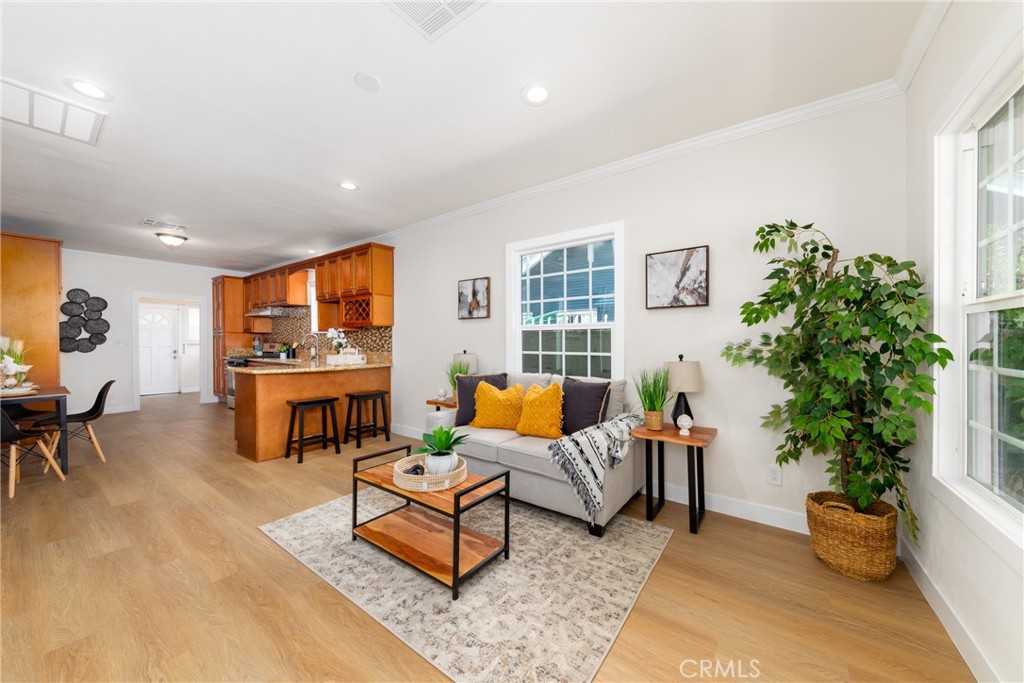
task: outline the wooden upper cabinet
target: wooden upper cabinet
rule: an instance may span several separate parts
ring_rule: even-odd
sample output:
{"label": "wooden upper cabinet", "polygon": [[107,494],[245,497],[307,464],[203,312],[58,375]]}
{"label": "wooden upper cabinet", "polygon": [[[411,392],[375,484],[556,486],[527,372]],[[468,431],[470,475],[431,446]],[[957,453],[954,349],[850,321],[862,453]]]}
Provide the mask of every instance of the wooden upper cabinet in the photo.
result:
{"label": "wooden upper cabinet", "polygon": [[247,313],[256,308],[256,298],[257,282],[256,278],[250,276],[245,278],[243,282],[244,301],[243,306],[243,311]]}
{"label": "wooden upper cabinet", "polygon": [[317,297],[317,301],[332,301],[340,298],[339,267],[340,256],[334,255],[315,262],[315,277]]}
{"label": "wooden upper cabinet", "polygon": [[393,247],[371,243],[341,253],[339,269],[341,276],[341,293],[343,297],[367,294],[393,296]]}
{"label": "wooden upper cabinet", "polygon": [[213,279],[213,333],[233,332],[239,333],[244,331],[244,323],[243,314],[245,310],[245,285],[242,278],[229,276],[219,276]]}
{"label": "wooden upper cabinet", "polygon": [[2,333],[12,339],[22,339],[26,346],[25,362],[34,366],[28,373],[28,379],[42,386],[60,386],[59,323],[62,317],[59,308],[62,298],[61,241],[17,234],[4,231],[0,236],[0,308],[2,312]]}
{"label": "wooden upper cabinet", "polygon": [[268,305],[275,306],[304,306],[308,304],[308,297],[307,293],[308,277],[307,271],[303,269],[289,273],[288,268],[282,268],[267,274],[268,292]]}

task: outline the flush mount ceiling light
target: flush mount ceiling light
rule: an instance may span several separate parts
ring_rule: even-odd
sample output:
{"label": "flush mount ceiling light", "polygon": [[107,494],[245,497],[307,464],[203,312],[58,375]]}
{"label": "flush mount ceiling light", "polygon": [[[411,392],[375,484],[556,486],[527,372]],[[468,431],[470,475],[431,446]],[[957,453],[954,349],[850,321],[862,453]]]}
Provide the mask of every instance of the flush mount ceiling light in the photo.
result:
{"label": "flush mount ceiling light", "polygon": [[66,78],[63,82],[70,88],[79,94],[96,100],[108,102],[114,100],[113,95],[98,85],[90,81],[74,78]]}
{"label": "flush mount ceiling light", "polygon": [[186,242],[187,238],[183,235],[172,233],[162,233],[155,233],[159,240],[165,245],[171,247],[176,247],[180,246]]}
{"label": "flush mount ceiling light", "polygon": [[534,106],[540,106],[546,104],[550,99],[550,92],[549,87],[546,83],[538,82],[531,82],[522,87],[521,94],[521,98],[527,105]]}
{"label": "flush mount ceiling light", "polygon": [[377,92],[381,87],[381,81],[372,75],[365,73],[357,73],[354,78],[355,83],[362,89],[368,92]]}
{"label": "flush mount ceiling light", "polygon": [[316,254],[317,252],[317,250],[313,249],[307,249],[307,253],[312,254]]}
{"label": "flush mount ceiling light", "polygon": [[353,191],[358,189],[358,185],[350,181],[344,181],[339,184],[341,188],[349,191]]}
{"label": "flush mount ceiling light", "polygon": [[106,117],[105,113],[89,109],[59,97],[7,78],[1,78],[2,91],[0,95],[0,106],[2,106],[2,118],[27,126],[93,145],[97,143],[99,133]]}

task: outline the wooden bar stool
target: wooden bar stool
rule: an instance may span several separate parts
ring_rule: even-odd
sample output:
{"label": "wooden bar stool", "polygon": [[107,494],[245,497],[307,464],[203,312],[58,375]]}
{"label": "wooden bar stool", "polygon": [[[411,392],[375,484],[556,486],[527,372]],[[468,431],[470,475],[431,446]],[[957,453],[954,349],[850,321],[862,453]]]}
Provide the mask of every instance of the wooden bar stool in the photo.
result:
{"label": "wooden bar stool", "polygon": [[[336,453],[341,453],[340,448],[335,408],[335,403],[340,400],[338,397],[329,396],[287,401],[291,408],[286,450],[284,457],[289,458],[291,454],[292,444],[297,444],[297,463],[302,464],[304,445],[307,440],[314,439],[321,439],[321,449],[326,449],[329,440],[333,442]],[[321,432],[317,434],[305,435],[305,410],[318,407],[321,411]],[[328,408],[330,412],[333,435],[328,440],[327,421],[327,412]],[[299,424],[298,438],[293,438],[295,425],[297,416]]]}
{"label": "wooden bar stool", "polygon": [[[390,426],[386,403],[386,397],[389,391],[380,390],[366,392],[346,393],[348,405],[343,443],[347,444],[350,436],[355,435],[357,449],[361,447],[362,434],[368,431],[375,438],[378,433],[378,421],[377,402],[379,402],[383,418],[383,430],[387,441],[390,441]],[[372,404],[372,422],[363,423],[363,405],[366,401]],[[353,405],[356,410],[356,423],[354,427],[352,423]]]}

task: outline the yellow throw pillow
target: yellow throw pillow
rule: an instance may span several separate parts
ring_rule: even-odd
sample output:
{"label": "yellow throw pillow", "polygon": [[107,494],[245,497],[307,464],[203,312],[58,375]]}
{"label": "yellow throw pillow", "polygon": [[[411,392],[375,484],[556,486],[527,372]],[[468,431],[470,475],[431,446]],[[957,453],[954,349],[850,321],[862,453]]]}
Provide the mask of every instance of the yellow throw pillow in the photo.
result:
{"label": "yellow throw pillow", "polygon": [[515,430],[519,422],[523,406],[524,392],[522,385],[517,384],[504,390],[498,388],[486,382],[480,382],[477,386],[475,393],[475,399],[476,413],[474,418],[469,424],[473,427]]}
{"label": "yellow throw pillow", "polygon": [[539,385],[533,384],[526,393],[523,404],[522,414],[516,429],[519,434],[554,439],[562,438],[563,399],[562,386],[557,383],[553,383],[543,390]]}

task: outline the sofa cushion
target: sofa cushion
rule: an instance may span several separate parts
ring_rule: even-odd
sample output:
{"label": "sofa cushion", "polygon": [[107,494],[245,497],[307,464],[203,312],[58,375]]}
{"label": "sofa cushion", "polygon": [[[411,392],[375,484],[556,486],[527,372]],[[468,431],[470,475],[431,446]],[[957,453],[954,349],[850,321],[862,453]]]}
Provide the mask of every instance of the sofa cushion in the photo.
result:
{"label": "sofa cushion", "polygon": [[456,375],[456,395],[458,404],[455,421],[456,426],[469,425],[475,416],[475,393],[477,386],[480,382],[485,381],[497,388],[503,390],[507,388],[507,373],[486,375]]}
{"label": "sofa cushion", "polygon": [[504,390],[500,390],[486,382],[480,382],[477,386],[475,394],[476,415],[470,423],[471,427],[514,430],[517,426],[521,416],[525,392],[521,384],[515,384]]}
{"label": "sofa cushion", "polygon": [[457,434],[467,434],[468,438],[455,448],[460,455],[468,456],[491,462],[497,462],[499,447],[504,443],[521,437],[515,430],[480,428],[468,426],[462,426],[457,429]]}
{"label": "sofa cushion", "polygon": [[534,384],[544,388],[548,387],[551,383],[552,378],[552,374],[548,373],[519,373],[509,372],[507,380],[508,385],[521,384],[524,388],[528,388]]}
{"label": "sofa cushion", "polygon": [[[610,380],[610,384],[610,388],[605,410],[600,421],[604,421],[627,411],[626,400],[626,380]],[[590,377],[572,376],[572,379],[584,382],[604,383],[609,381],[608,379]],[[552,381],[564,384],[564,378],[558,375],[554,375]]]}
{"label": "sofa cushion", "polygon": [[610,382],[584,382],[568,376],[562,384],[563,394],[563,431],[567,434],[571,434],[587,427],[597,424],[602,421],[605,411],[610,388]]}
{"label": "sofa cushion", "polygon": [[530,436],[523,436],[503,443],[498,450],[498,463],[509,468],[535,474],[559,481],[567,481],[560,467],[550,460],[548,449],[553,440]]}
{"label": "sofa cushion", "polygon": [[516,430],[520,435],[533,436],[551,439],[562,438],[562,406],[563,398],[561,385],[553,384],[546,388],[542,388],[537,385],[532,385],[526,393],[521,418]]}

